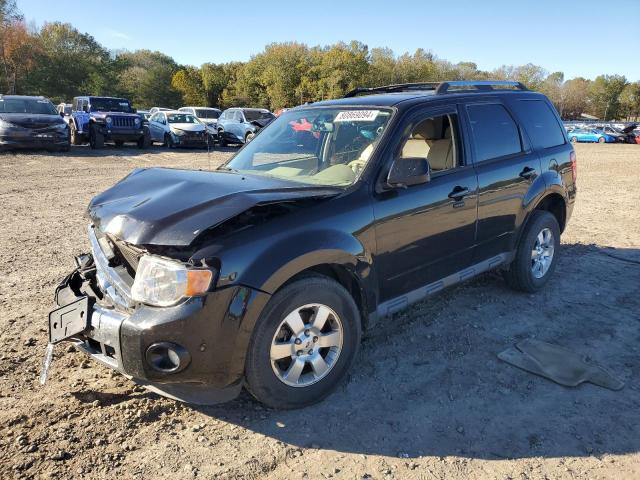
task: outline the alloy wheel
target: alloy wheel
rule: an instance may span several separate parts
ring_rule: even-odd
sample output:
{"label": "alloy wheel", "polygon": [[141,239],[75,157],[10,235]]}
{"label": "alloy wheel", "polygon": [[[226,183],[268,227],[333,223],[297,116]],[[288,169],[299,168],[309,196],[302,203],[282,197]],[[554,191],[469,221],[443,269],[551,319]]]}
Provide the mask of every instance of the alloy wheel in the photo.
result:
{"label": "alloy wheel", "polygon": [[318,304],[307,304],[289,313],[279,325],[273,338],[270,350],[270,359],[273,370],[277,378],[288,386],[297,387],[306,387],[319,381],[327,375],[336,364],[342,350],[344,332],[341,320],[335,312],[326,305]]}
{"label": "alloy wheel", "polygon": [[552,264],[555,247],[555,241],[552,231],[548,228],[543,228],[537,236],[531,254],[531,270],[534,277],[538,279],[544,277]]}

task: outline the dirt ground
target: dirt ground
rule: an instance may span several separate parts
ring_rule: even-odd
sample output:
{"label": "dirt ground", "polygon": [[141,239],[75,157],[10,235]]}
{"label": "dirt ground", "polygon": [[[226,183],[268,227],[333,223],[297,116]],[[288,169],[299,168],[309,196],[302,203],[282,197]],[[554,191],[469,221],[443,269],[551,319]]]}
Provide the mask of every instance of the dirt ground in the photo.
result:
{"label": "dirt ground", "polygon": [[[490,273],[447,291],[392,318],[367,334],[351,376],[341,389],[319,405],[302,410],[282,412],[264,408],[245,393],[232,403],[206,408],[183,405],[147,392],[63,344],[56,348],[49,381],[43,388],[37,381],[47,340],[46,321],[56,283],[73,268],[73,255],[87,250],[85,208],[91,197],[117,181],[135,167],[157,165],[207,169],[222,162],[231,152],[169,152],[159,147],[143,153],[134,148],[94,152],[79,146],[66,155],[32,153],[0,157],[0,478],[74,478],[373,479],[640,478],[640,145],[577,145],[579,200],[563,239],[557,271],[547,288],[535,295],[518,294],[506,288],[498,274]],[[568,389],[500,362],[495,355],[523,338],[534,337],[564,346],[607,367],[627,384],[623,390],[615,392],[588,384]]]}

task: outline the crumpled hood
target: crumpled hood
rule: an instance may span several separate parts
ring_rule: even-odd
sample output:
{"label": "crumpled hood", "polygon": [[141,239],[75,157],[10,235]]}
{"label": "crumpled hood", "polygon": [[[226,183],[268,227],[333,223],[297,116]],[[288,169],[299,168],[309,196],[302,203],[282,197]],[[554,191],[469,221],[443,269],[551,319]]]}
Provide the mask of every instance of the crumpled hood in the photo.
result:
{"label": "crumpled hood", "polygon": [[170,124],[171,129],[175,129],[190,132],[199,132],[204,131],[206,127],[205,126],[201,124],[187,123],[174,123]]}
{"label": "crumpled hood", "polygon": [[36,129],[52,127],[65,123],[59,115],[37,114],[9,113],[0,113],[0,119],[11,124],[24,128],[32,129]]}
{"label": "crumpled hood", "polygon": [[189,246],[200,233],[259,204],[307,198],[335,196],[341,190],[328,187],[301,187],[295,183],[272,178],[221,171],[197,171],[162,168],[136,169],[111,188],[93,198],[88,206],[88,215],[97,228],[133,245]]}

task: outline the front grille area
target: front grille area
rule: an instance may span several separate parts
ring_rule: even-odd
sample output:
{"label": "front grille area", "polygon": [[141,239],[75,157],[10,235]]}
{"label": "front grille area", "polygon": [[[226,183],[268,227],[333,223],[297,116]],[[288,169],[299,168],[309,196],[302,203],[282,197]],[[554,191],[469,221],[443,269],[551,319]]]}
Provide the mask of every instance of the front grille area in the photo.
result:
{"label": "front grille area", "polygon": [[142,251],[129,245],[126,243],[116,239],[112,241],[115,247],[114,252],[120,259],[125,266],[129,271],[132,276],[135,276],[135,271],[136,271],[141,257],[143,253]]}
{"label": "front grille area", "polygon": [[134,128],[135,126],[135,119],[132,117],[111,117],[112,119],[112,127],[117,128]]}

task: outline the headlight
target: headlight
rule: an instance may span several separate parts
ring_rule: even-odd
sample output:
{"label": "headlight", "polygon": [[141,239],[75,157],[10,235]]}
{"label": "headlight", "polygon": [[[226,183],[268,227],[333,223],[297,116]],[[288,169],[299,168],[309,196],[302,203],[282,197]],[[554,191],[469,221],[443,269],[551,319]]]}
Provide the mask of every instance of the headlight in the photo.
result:
{"label": "headlight", "polygon": [[140,125],[141,120],[139,119],[141,118],[136,118],[135,117],[134,122],[136,126]]}
{"label": "headlight", "polygon": [[185,132],[181,130],[175,129],[171,129],[171,131],[174,135],[179,136],[181,136],[185,134]]}
{"label": "headlight", "polygon": [[111,124],[112,122],[112,118],[110,117],[106,117],[105,120],[107,124]]}
{"label": "headlight", "polygon": [[4,120],[0,119],[0,128],[5,128],[3,129],[9,128],[13,128],[17,126],[13,124]]}
{"label": "headlight", "polygon": [[134,301],[162,307],[173,305],[185,297],[203,295],[209,289],[214,273],[210,270],[197,270],[188,268],[184,264],[152,255],[145,255],[140,259],[131,293]]}

